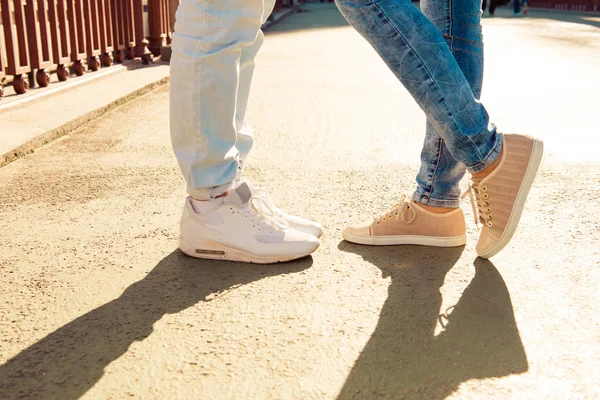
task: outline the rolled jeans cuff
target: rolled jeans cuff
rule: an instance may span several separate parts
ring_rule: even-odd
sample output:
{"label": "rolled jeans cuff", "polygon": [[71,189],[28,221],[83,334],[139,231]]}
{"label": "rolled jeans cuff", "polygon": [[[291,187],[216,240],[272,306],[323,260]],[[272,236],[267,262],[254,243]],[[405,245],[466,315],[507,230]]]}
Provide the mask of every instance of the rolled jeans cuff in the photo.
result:
{"label": "rolled jeans cuff", "polygon": [[419,187],[412,196],[412,200],[418,203],[441,208],[460,208],[460,198],[452,199],[438,199],[430,197],[429,194],[424,193],[423,194]]}
{"label": "rolled jeans cuff", "polygon": [[235,189],[235,181],[226,184],[211,188],[188,188],[188,193],[193,199],[203,201],[210,200],[214,199],[231,190]]}
{"label": "rolled jeans cuff", "polygon": [[500,153],[502,148],[503,138],[502,134],[496,132],[495,136],[496,140],[490,151],[487,154],[482,161],[474,165],[466,165],[467,169],[472,173],[476,173],[481,171],[486,168],[490,165],[496,160]]}

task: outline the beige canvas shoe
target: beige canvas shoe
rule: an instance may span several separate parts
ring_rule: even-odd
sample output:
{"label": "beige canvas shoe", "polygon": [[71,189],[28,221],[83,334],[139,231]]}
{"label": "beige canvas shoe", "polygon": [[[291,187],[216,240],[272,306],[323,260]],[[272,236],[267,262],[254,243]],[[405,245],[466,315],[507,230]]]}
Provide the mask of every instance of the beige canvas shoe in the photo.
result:
{"label": "beige canvas shoe", "polygon": [[496,168],[487,176],[479,180],[474,178],[471,187],[465,194],[470,194],[474,214],[483,226],[476,248],[477,254],[483,258],[490,258],[503,249],[511,239],[518,225],[526,199],[541,162],[543,151],[543,142],[525,135],[505,134],[503,138],[503,147],[502,158]]}
{"label": "beige canvas shoe", "polygon": [[371,221],[361,224],[349,226],[342,233],[343,238],[350,242],[368,245],[421,245],[441,247],[456,247],[464,245],[466,241],[464,214],[460,208],[448,213],[438,214],[430,212],[420,207],[413,201],[405,201],[406,197],[403,195],[400,202],[384,215],[375,218]]}

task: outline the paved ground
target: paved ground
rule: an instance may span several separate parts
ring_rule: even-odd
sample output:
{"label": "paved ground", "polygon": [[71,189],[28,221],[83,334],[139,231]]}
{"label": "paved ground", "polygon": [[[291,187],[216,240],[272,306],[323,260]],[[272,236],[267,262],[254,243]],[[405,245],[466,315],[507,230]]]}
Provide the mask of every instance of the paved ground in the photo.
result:
{"label": "paved ground", "polygon": [[169,67],[167,63],[157,61],[147,66],[143,66],[140,61],[130,61],[125,65],[121,64],[88,73],[81,77],[74,77],[65,82],[55,83],[46,88],[36,87],[24,95],[8,95],[0,101],[0,113],[2,120],[0,131],[0,167],[86,124],[107,112],[166,83],[169,75]]}
{"label": "paved ground", "polygon": [[[226,399],[524,398],[535,399],[599,398],[600,330],[598,315],[600,276],[600,160],[597,122],[600,60],[599,17],[534,12],[531,19],[494,18],[484,20],[487,60],[484,101],[497,124],[505,131],[520,130],[545,138],[548,151],[520,227],[510,246],[490,261],[475,259],[476,230],[471,222],[466,248],[362,247],[343,242],[339,234],[347,222],[384,210],[412,188],[425,121],[422,113],[371,50],[330,5],[312,5],[275,26],[261,54],[250,111],[258,140],[246,174],[272,192],[275,201],[287,210],[322,221],[328,229],[320,249],[311,258],[271,267],[193,260],[177,253],[177,224],[184,194],[183,183],[169,145],[166,87],[126,105],[93,124],[0,169],[0,398],[7,399]],[[469,204],[462,205],[471,219]]]}

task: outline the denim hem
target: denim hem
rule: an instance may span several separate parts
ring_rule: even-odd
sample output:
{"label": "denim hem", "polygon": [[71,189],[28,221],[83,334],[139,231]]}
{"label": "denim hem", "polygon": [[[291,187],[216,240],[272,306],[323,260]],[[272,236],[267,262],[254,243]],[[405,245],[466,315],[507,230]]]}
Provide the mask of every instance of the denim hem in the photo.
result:
{"label": "denim hem", "polygon": [[211,188],[195,188],[197,189],[188,188],[188,193],[193,199],[202,201],[214,199],[223,194],[234,189],[235,189],[235,180],[226,184]]}
{"label": "denim hem", "polygon": [[494,146],[488,153],[482,161],[472,166],[466,166],[470,173],[476,173],[481,171],[486,168],[490,165],[496,160],[499,155],[501,151],[503,142],[503,138],[502,134],[498,133],[496,135],[496,142]]}
{"label": "denim hem", "polygon": [[418,203],[427,205],[435,207],[446,208],[453,208],[457,209],[460,208],[460,198],[454,199],[436,199],[424,194],[419,194],[417,189],[412,197],[412,200]]}

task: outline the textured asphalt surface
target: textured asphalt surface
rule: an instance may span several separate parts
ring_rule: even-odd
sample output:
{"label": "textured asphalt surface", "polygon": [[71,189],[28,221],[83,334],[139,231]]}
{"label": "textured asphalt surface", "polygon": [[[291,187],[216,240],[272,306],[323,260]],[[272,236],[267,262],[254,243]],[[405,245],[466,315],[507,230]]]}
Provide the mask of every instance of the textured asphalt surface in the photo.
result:
{"label": "textured asphalt surface", "polygon": [[504,9],[497,18],[483,20],[487,55],[483,101],[497,125],[505,132],[524,132],[545,139],[547,151],[515,238],[503,252],[488,261],[475,258],[476,231],[468,202],[462,204],[468,219],[468,244],[464,248],[364,247],[342,242],[341,231],[346,224],[385,210],[413,188],[425,123],[423,113],[365,42],[343,20],[332,4],[308,5],[272,28],[259,58],[249,114],[256,131],[256,144],[248,162],[247,177],[270,191],[277,204],[288,211],[319,220],[327,229],[320,248],[312,257],[271,267],[190,259],[177,252],[178,221],[184,200],[184,185],[170,147],[168,128],[168,92],[166,87],[130,103],[78,131],[0,169],[0,399],[401,399],[483,398],[502,399],[590,399],[600,397],[600,294],[600,165],[598,123],[600,83],[600,16],[534,12],[526,19],[511,18]]}

